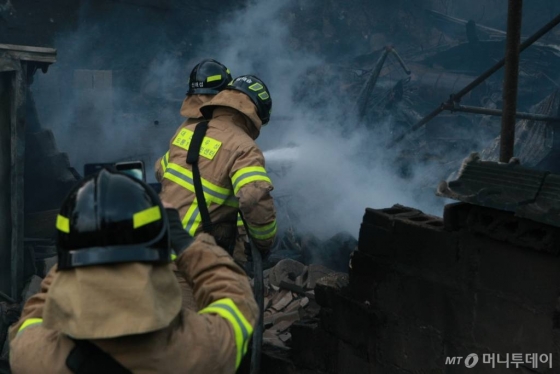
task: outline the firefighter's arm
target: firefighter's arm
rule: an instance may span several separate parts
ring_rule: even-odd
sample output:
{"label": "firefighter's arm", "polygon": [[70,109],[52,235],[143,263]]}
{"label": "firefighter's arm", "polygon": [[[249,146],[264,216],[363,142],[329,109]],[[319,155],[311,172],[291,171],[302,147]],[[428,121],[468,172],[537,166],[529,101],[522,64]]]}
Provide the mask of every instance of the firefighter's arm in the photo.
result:
{"label": "firefighter's arm", "polygon": [[177,267],[184,275],[193,288],[194,298],[201,309],[198,313],[201,324],[206,324],[205,330],[210,336],[206,337],[213,342],[215,351],[222,353],[215,358],[220,361],[220,365],[232,365],[234,361],[237,369],[246,350],[258,317],[258,309],[247,277],[243,270],[236,264],[228,253],[217,245],[213,237],[204,233],[200,233],[192,244],[177,258]]}
{"label": "firefighter's arm", "polygon": [[270,193],[273,189],[272,183],[265,169],[264,157],[261,151],[255,146],[254,146],[241,153],[234,163],[230,175],[234,192],[239,201],[239,208],[247,223],[250,235],[256,247],[263,253],[267,253],[273,245],[277,230],[276,215],[273,198]]}
{"label": "firefighter's arm", "polygon": [[156,162],[154,166],[155,174],[156,179],[158,183],[161,183],[163,179],[163,176],[166,170],[169,156],[169,152],[166,153],[166,154],[159,158]]}
{"label": "firefighter's arm", "polygon": [[41,324],[42,322],[43,309],[45,304],[46,296],[54,277],[56,273],[57,266],[55,264],[51,269],[47,275],[42,281],[40,291],[36,294],[30,297],[25,304],[22,313],[18,322],[12,325],[9,329],[9,340],[12,341],[17,336],[18,332],[22,331],[27,328],[32,326]]}
{"label": "firefighter's arm", "polygon": [[156,179],[158,183],[161,183],[163,176],[163,171],[161,165],[162,157],[159,157],[154,166],[155,176]]}

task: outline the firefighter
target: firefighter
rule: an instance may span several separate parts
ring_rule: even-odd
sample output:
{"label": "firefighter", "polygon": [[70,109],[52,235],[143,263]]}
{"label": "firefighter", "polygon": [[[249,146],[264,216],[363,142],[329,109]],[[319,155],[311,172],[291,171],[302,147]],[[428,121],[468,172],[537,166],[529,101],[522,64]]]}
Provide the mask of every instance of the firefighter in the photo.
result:
{"label": "firefighter", "polygon": [[[58,262],[43,280],[40,292],[26,301],[20,320],[10,328],[10,363],[13,373],[203,373],[234,373],[246,351],[256,320],[258,312],[247,277],[243,271],[224,250],[218,247],[210,235],[200,234],[194,240],[185,232],[175,209],[165,209],[155,192],[141,181],[122,173],[104,169],[97,174],[81,181],[70,193],[63,204],[56,222]],[[181,291],[171,265],[173,259],[194,290],[194,297],[202,309],[198,312],[181,308]]]}
{"label": "firefighter", "polygon": [[[225,88],[232,79],[229,69],[218,61],[211,59],[204,59],[197,64],[191,71],[189,79],[189,88],[180,110],[181,115],[187,118],[183,123],[179,129],[186,125],[195,124],[203,120],[202,115],[199,110],[201,105],[211,100],[211,98]],[[183,306],[195,310],[198,308],[193,297],[193,293],[185,279],[183,279],[179,271],[174,269],[182,290],[183,300]],[[155,168],[156,180],[161,183],[163,175],[162,168],[162,157],[156,161]]]}
{"label": "firefighter", "polygon": [[185,123],[171,140],[169,150],[161,161],[162,187],[161,198],[170,203],[179,210],[185,230],[193,236],[202,231],[211,233],[219,245],[232,253],[236,243],[237,234],[238,211],[243,215],[248,225],[249,234],[263,255],[268,254],[276,235],[276,214],[271,193],[273,185],[265,169],[265,161],[262,153],[255,142],[260,133],[261,127],[269,122],[272,103],[268,89],[261,80],[253,76],[241,76],[232,81],[225,89],[201,106],[200,111],[207,120],[196,124]]}
{"label": "firefighter", "polygon": [[[205,59],[200,62],[192,69],[189,79],[189,88],[180,110],[182,116],[187,118],[180,128],[187,124],[195,124],[204,119],[199,110],[202,105],[212,99],[215,95],[221,91],[233,80],[229,69],[218,61],[211,59]],[[155,163],[156,179],[161,183],[161,157]]]}

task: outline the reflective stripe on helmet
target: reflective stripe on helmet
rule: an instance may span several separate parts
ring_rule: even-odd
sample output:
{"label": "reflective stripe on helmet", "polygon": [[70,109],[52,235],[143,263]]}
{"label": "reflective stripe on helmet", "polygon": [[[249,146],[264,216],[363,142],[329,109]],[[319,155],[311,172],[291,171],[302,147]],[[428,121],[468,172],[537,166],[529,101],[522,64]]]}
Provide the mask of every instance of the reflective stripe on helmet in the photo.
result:
{"label": "reflective stripe on helmet", "polygon": [[135,229],[151,223],[157,221],[161,219],[161,212],[159,206],[156,206],[149,208],[133,214],[133,228]]}
{"label": "reflective stripe on helmet", "polygon": [[252,166],[239,169],[232,177],[232,184],[234,189],[234,193],[237,194],[240,188],[249,183],[256,181],[265,181],[271,184],[272,183],[266,172],[265,168],[258,166]]}
{"label": "reflective stripe on helmet", "polygon": [[64,232],[65,233],[69,233],[70,231],[69,219],[59,214],[57,216],[56,224],[56,228],[60,231]]}
{"label": "reflective stripe on helmet", "polygon": [[42,324],[43,320],[42,318],[30,318],[26,320],[25,321],[19,329],[18,331],[18,335],[26,328],[28,327]]}
{"label": "reflective stripe on helmet", "polygon": [[237,351],[236,360],[236,369],[238,368],[241,362],[242,358],[246,353],[248,344],[253,332],[253,328],[234,303],[232,299],[228,298],[224,298],[216,301],[197,313],[200,314],[214,313],[227,320],[231,324],[234,333]]}
{"label": "reflective stripe on helmet", "polygon": [[248,225],[248,229],[250,236],[256,239],[265,240],[274,237],[277,231],[277,225],[276,220],[271,223],[264,226],[254,226]]}
{"label": "reflective stripe on helmet", "polygon": [[256,82],[258,83],[255,83],[248,87],[250,90],[254,91],[258,91],[263,89],[263,87],[260,83]]}
{"label": "reflective stripe on helmet", "polygon": [[215,75],[207,77],[206,81],[208,82],[217,81],[222,79],[222,76],[220,75]]}

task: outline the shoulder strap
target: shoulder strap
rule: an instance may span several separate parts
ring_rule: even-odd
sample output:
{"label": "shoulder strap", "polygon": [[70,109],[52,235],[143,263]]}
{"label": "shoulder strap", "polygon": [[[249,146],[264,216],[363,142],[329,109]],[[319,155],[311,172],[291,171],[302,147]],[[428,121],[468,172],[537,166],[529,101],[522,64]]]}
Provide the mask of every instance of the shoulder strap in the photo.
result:
{"label": "shoulder strap", "polygon": [[204,232],[211,233],[212,228],[212,224],[204,195],[198,163],[201,145],[208,128],[208,120],[197,124],[188,149],[186,162],[192,166],[193,178],[193,182],[195,190],[195,195],[198,202],[198,205],[202,221],[202,228]]}
{"label": "shoulder strap", "polygon": [[66,362],[67,367],[75,374],[95,374],[99,373],[112,374],[131,374],[133,373],[123,366],[110,355],[102,350],[94,344],[86,340],[77,340],[73,339],[75,346],[67,357]]}

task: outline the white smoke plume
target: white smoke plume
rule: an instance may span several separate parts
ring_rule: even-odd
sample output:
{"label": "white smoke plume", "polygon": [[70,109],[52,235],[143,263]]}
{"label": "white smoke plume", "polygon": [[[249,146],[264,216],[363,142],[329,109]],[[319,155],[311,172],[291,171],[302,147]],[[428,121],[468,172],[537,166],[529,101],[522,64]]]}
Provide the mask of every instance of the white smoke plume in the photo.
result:
{"label": "white smoke plume", "polygon": [[270,124],[262,129],[258,142],[264,150],[268,168],[274,170],[287,166],[282,172],[272,176],[275,187],[274,196],[291,196],[292,206],[304,228],[324,239],[341,231],[347,231],[356,236],[366,207],[380,208],[389,207],[396,203],[416,207],[438,216],[444,203],[433,198],[436,186],[419,192],[417,186],[426,173],[434,173],[427,168],[416,171],[417,178],[403,181],[389,161],[394,154],[387,153],[385,146],[389,140],[391,119],[377,126],[378,130],[374,133],[358,126],[352,117],[351,108],[340,98],[323,91],[320,96],[327,98],[319,108],[312,109],[294,99],[294,94],[304,82],[303,78],[309,69],[325,63],[319,57],[300,51],[293,50],[289,44],[290,30],[280,15],[283,10],[296,4],[292,1],[261,0],[230,17],[229,21],[221,26],[218,35],[209,36],[209,41],[221,40],[225,42],[215,49],[210,48],[200,57],[211,56],[230,66],[234,75],[253,74],[264,80],[271,92],[273,106]]}
{"label": "white smoke plume", "polygon": [[[151,174],[154,161],[167,149],[170,138],[182,120],[178,112],[185,93],[188,73],[201,58],[213,58],[228,66],[234,76],[253,74],[263,79],[271,92],[273,106],[270,124],[264,127],[257,142],[265,152],[275,187],[274,196],[283,203],[289,195],[290,208],[299,219],[299,230],[311,232],[323,239],[341,231],[347,231],[357,237],[365,207],[382,208],[398,203],[421,209],[431,214],[440,215],[444,200],[434,198],[436,185],[425,185],[435,173],[429,166],[414,170],[412,177],[406,180],[401,178],[393,163],[395,152],[384,149],[391,136],[391,118],[367,128],[358,125],[344,97],[338,97],[326,87],[315,93],[322,101],[320,106],[309,106],[296,95],[306,83],[305,77],[309,70],[325,64],[320,57],[292,47],[290,29],[286,19],[286,8],[301,6],[302,2],[294,1],[259,0],[251,2],[241,10],[227,16],[224,22],[209,27],[199,48],[191,50],[187,45],[170,45],[164,41],[160,50],[154,47],[149,51],[132,48],[105,50],[105,60],[96,64],[91,59],[96,33],[117,22],[130,22],[123,19],[112,19],[98,25],[83,27],[59,39],[58,46],[61,63],[52,67],[51,76],[39,77],[34,87],[40,117],[44,125],[54,131],[60,150],[69,153],[72,164],[80,171],[85,162],[108,162],[126,159],[144,158]],[[92,117],[88,124],[76,123],[78,104],[85,99],[75,97],[66,102],[52,102],[52,79],[69,80],[76,69],[92,68],[113,70],[112,118]],[[131,96],[130,91],[121,90],[116,80],[120,74],[126,77],[127,62],[146,59],[146,69],[143,75],[134,77],[139,95]],[[286,223],[280,215],[280,228]],[[110,53],[114,53],[115,61],[111,61]],[[152,24],[152,34],[158,29]],[[127,28],[134,29],[134,25],[127,24]],[[60,81],[57,87],[66,87]]]}

